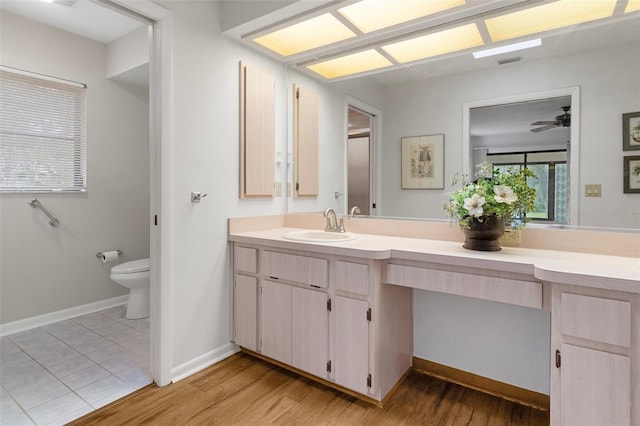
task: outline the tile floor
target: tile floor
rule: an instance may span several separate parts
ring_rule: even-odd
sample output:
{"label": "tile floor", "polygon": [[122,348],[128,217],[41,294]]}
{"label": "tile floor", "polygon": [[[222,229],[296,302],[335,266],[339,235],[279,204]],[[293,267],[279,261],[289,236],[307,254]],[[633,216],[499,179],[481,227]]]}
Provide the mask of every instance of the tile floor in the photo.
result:
{"label": "tile floor", "polygon": [[149,319],[127,320],[125,316],[125,305],[2,337],[0,341],[0,425],[61,425],[109,403],[152,382],[149,366]]}

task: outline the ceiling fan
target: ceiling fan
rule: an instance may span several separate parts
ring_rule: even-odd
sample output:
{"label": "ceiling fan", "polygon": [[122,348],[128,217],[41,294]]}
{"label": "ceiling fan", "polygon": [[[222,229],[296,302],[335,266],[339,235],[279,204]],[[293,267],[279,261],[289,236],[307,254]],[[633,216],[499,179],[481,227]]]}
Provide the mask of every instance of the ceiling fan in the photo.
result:
{"label": "ceiling fan", "polygon": [[529,130],[532,132],[539,132],[551,129],[558,127],[570,127],[571,121],[571,116],[569,112],[571,106],[564,106],[562,108],[564,112],[562,115],[556,116],[554,121],[538,121],[531,124],[533,126],[543,126],[535,128]]}

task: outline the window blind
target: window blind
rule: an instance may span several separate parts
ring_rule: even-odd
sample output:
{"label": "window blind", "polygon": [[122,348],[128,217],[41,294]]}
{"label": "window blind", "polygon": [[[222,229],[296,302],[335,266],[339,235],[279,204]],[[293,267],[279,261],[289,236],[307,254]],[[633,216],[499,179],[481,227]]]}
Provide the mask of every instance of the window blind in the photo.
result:
{"label": "window blind", "polygon": [[13,72],[2,66],[0,70],[0,191],[5,192],[79,192],[86,191],[86,86],[78,84],[23,72]]}

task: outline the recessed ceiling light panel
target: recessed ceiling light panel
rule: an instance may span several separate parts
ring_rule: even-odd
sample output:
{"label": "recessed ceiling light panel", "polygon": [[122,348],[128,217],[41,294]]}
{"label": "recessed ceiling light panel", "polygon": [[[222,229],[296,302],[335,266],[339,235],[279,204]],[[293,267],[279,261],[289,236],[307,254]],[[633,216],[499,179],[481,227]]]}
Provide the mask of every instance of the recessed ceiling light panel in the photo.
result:
{"label": "recessed ceiling light panel", "polygon": [[510,44],[488,49],[473,52],[473,56],[477,59],[501,54],[541,46],[543,41],[539,38],[536,39],[515,43]]}
{"label": "recessed ceiling light panel", "polygon": [[396,0],[365,0],[337,9],[341,14],[358,28],[362,33],[367,33],[417,19],[445,10],[465,4],[465,0],[403,0],[399,2]]}
{"label": "recessed ceiling light panel", "polygon": [[364,51],[332,59],[306,66],[308,69],[328,79],[332,79],[388,67],[393,65],[391,62],[375,49]]}
{"label": "recessed ceiling light panel", "polygon": [[553,2],[484,20],[492,40],[496,42],[578,24],[612,16],[617,0],[560,0]]}
{"label": "recessed ceiling light panel", "polygon": [[640,9],[640,0],[629,0],[625,9],[624,13],[629,13],[635,11],[639,11]]}
{"label": "recessed ceiling light panel", "polygon": [[401,41],[381,47],[399,63],[405,63],[480,46],[484,44],[478,28],[474,23],[462,26]]}
{"label": "recessed ceiling light panel", "polygon": [[283,56],[288,56],[351,38],[357,35],[329,13],[321,15],[252,39],[257,43]]}

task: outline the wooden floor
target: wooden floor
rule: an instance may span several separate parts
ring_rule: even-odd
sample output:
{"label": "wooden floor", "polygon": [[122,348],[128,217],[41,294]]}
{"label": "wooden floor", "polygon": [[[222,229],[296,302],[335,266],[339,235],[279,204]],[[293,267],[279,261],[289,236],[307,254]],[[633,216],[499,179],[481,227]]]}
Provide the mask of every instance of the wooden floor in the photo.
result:
{"label": "wooden floor", "polygon": [[390,425],[548,425],[548,413],[527,407],[412,371],[383,407],[379,408],[248,355],[239,353],[222,362],[179,382],[161,388],[151,385],[76,421],[71,425],[139,425],[144,424],[169,425]]}

